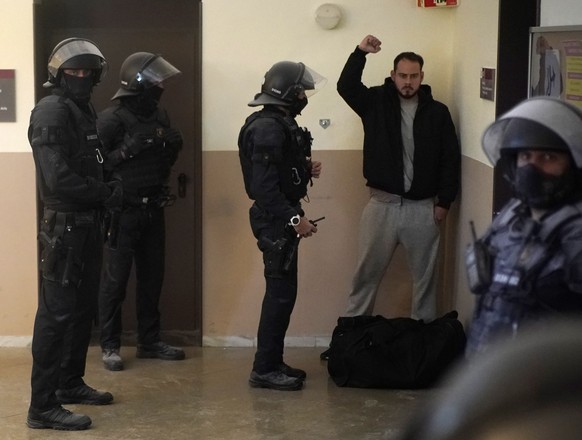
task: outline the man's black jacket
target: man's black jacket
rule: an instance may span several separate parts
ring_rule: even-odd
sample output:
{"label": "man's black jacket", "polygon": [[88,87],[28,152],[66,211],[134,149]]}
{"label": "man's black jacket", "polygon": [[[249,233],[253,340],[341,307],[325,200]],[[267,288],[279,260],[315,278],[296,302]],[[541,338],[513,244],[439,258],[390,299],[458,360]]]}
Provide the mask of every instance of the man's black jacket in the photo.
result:
{"label": "man's black jacket", "polygon": [[392,78],[386,78],[384,85],[368,88],[361,81],[362,74],[366,61],[365,52],[357,48],[349,57],[337,83],[338,92],[350,107],[361,117],[364,129],[364,153],[363,170],[368,186],[415,200],[436,197],[436,204],[448,209],[458,193],[460,170],[460,149],[454,125],[447,106],[433,99],[430,86],[422,84],[418,93],[419,103],[415,117],[413,130],[415,147],[413,162],[414,170],[413,182],[409,191],[404,193],[403,146],[401,131],[401,114],[399,96]]}

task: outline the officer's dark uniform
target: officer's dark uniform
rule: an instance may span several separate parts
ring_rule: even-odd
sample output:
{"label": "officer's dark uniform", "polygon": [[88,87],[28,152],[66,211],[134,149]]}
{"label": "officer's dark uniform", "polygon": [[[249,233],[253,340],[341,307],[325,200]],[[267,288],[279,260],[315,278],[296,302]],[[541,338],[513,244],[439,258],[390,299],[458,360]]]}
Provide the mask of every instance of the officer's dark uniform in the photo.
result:
{"label": "officer's dark uniform", "polygon": [[33,345],[32,406],[39,409],[48,408],[57,404],[54,393],[57,388],[71,388],[82,384],[92,323],[96,312],[101,255],[100,207],[111,191],[103,181],[99,143],[95,126],[95,114],[88,105],[84,112],[71,100],[62,96],[55,90],[54,94],[41,100],[32,112],[29,135],[37,168],[37,180],[44,211],[39,237],[43,248],[41,267],[43,278],[40,301],[35,322]]}
{"label": "officer's dark uniform", "polygon": [[483,351],[498,337],[515,335],[525,325],[544,319],[572,314],[582,314],[582,240],[579,235],[582,230],[582,202],[566,205],[547,214],[540,223],[532,219],[527,206],[517,199],[509,203],[498,216],[480,242],[487,247],[492,258],[491,281],[486,293],[479,296],[469,335],[467,351],[468,355]]}
{"label": "officer's dark uniform", "polygon": [[254,201],[249,213],[252,231],[258,242],[258,246],[262,253],[265,267],[266,291],[263,302],[258,332],[258,346],[253,369],[260,373],[272,371],[283,362],[284,339],[297,294],[297,234],[288,223],[291,217],[302,213],[300,199],[306,195],[309,181],[309,174],[306,156],[310,156],[310,134],[297,126],[294,119],[275,107],[268,106],[248,117],[239,137],[239,153],[247,195]]}
{"label": "officer's dark uniform", "polygon": [[[110,235],[106,244],[103,276],[100,297],[101,344],[103,348],[119,348],[122,329],[121,307],[126,294],[126,287],[134,258],[136,263],[138,293],[136,297],[138,321],[138,344],[151,344],[160,341],[160,315],[158,307],[164,276],[165,250],[165,231],[164,206],[172,200],[166,187],[171,168],[175,162],[182,145],[181,141],[167,142],[166,133],[171,125],[165,110],[158,109],[148,116],[133,113],[121,103],[100,113],[98,124],[100,136],[103,140],[106,169],[113,177],[122,180],[124,191],[124,210],[118,215],[113,211],[109,220],[109,228],[114,237]],[[125,137],[141,132],[152,145],[133,157],[122,156],[120,147]]]}
{"label": "officer's dark uniform", "polygon": [[238,138],[239,156],[247,195],[254,201],[249,213],[252,230],[263,256],[266,285],[258,331],[258,345],[249,381],[250,386],[289,391],[300,390],[303,386],[307,373],[301,369],[289,367],[283,360],[284,340],[297,295],[297,253],[300,236],[308,237],[317,230],[312,222],[305,217],[300,201],[307,193],[307,187],[311,177],[319,177],[320,162],[311,162],[311,135],[308,130],[299,127],[294,119],[308,103],[307,96],[316,92],[327,80],[302,63],[282,61],[273,65],[265,75],[261,90],[248,105],[252,107],[265,106],[261,110],[250,115],[241,129]]}
{"label": "officer's dark uniform", "polygon": [[[41,99],[32,111],[28,133],[35,163],[38,189],[44,208],[39,234],[41,257],[42,284],[35,321],[32,348],[33,361],[31,381],[32,389],[28,425],[33,428],[84,429],[92,422],[87,416],[75,416],[59,408],[61,403],[79,403],[106,404],[112,400],[111,394],[98,392],[85,385],[83,379],[92,325],[96,317],[102,243],[101,222],[103,204],[112,201],[114,191],[103,181],[102,158],[95,122],[97,117],[89,100],[91,88],[99,79],[101,69],[93,70],[93,76],[79,78],[68,75],[66,81],[59,70],[63,68],[75,68],[77,62],[74,56],[66,67],[56,65],[51,72],[47,87],[56,87],[50,96]],[[65,56],[79,50],[80,54],[99,64],[104,60],[94,45],[87,40],[69,39],[60,43],[53,53],[61,54],[57,48],[63,48]],[[73,90],[84,90],[80,99]],[[86,60],[81,58],[80,67],[86,66]],[[121,204],[121,192],[118,199]]]}
{"label": "officer's dark uniform", "polygon": [[[551,98],[539,97],[524,101],[490,125],[483,135],[483,148],[494,166],[502,156],[508,166],[507,174],[513,186],[516,198],[507,203],[488,229],[485,235],[469,247],[467,254],[467,271],[469,286],[477,295],[476,306],[468,335],[467,356],[485,352],[496,340],[514,337],[526,327],[543,320],[582,314],[582,190],[582,112],[571,104]],[[556,164],[567,153],[570,165],[557,168]],[[518,167],[518,154],[523,151],[521,162]],[[557,175],[547,173],[554,168]]]}

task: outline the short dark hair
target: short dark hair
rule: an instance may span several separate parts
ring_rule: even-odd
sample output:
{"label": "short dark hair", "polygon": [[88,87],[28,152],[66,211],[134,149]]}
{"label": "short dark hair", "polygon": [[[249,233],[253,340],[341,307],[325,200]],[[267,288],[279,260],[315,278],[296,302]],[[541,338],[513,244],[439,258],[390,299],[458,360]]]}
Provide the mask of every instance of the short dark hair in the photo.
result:
{"label": "short dark hair", "polygon": [[413,52],[403,52],[401,53],[395,57],[393,69],[397,71],[397,66],[399,62],[403,59],[406,59],[410,61],[419,63],[421,71],[422,71],[424,63],[422,56]]}

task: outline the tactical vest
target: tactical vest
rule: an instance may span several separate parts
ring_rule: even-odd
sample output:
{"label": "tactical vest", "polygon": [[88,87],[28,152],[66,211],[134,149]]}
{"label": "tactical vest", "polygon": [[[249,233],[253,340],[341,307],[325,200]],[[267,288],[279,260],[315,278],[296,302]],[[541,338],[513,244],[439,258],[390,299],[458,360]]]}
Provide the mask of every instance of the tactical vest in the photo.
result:
{"label": "tactical vest", "polygon": [[519,214],[521,201],[513,200],[494,222],[487,236],[483,238],[491,247],[494,260],[491,285],[487,294],[492,297],[500,297],[508,301],[524,305],[539,306],[537,298],[533,295],[537,284],[545,275],[564,268],[565,264],[564,257],[559,255],[561,233],[565,225],[582,217],[581,210],[582,203],[567,205],[540,222],[534,221],[531,217]]}
{"label": "tactical vest", "polygon": [[[50,95],[40,100],[32,114],[31,123],[33,129],[30,140],[33,147],[49,144],[56,144],[65,148],[65,157],[68,167],[76,174],[82,177],[91,177],[99,181],[103,181],[103,158],[100,151],[101,144],[96,129],[96,114],[90,105],[91,114],[84,113],[71,99],[56,95]],[[43,200],[52,198],[50,192],[42,178],[41,180],[40,191]],[[67,107],[65,112],[58,111],[61,106]]]}
{"label": "tactical vest", "polygon": [[121,105],[115,109],[114,113],[122,123],[125,131],[130,137],[136,133],[142,133],[151,138],[153,146],[144,150],[137,155],[117,165],[114,172],[122,179],[124,191],[143,197],[152,197],[160,194],[163,185],[167,184],[171,167],[163,157],[163,143],[166,129],[170,127],[169,119],[165,110],[157,109],[154,115],[146,119],[141,118],[132,113],[128,108]]}
{"label": "tactical vest", "polygon": [[[307,194],[307,187],[310,180],[310,175],[307,157],[311,157],[311,150],[312,138],[310,133],[307,129],[299,127],[293,118],[273,112],[263,110],[254,113],[248,117],[240,132],[238,143],[246,191],[250,198],[254,199],[250,191],[252,179],[252,163],[261,161],[266,164],[271,163],[277,167],[279,178],[280,191],[292,202],[297,202]],[[285,129],[286,137],[285,144],[280,152],[274,151],[260,151],[256,148],[248,152],[249,146],[243,145],[246,132],[258,118],[269,118],[274,120]]]}

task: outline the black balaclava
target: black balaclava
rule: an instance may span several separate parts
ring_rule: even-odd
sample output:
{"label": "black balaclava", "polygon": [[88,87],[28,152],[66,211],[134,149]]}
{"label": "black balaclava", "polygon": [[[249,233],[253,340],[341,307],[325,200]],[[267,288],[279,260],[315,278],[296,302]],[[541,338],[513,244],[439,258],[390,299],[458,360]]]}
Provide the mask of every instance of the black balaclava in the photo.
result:
{"label": "black balaclava", "polygon": [[570,200],[576,191],[577,173],[572,167],[563,174],[559,176],[548,175],[532,164],[529,164],[524,166],[516,168],[515,175],[514,186],[517,197],[531,207],[537,209],[547,209],[564,204]]}
{"label": "black balaclava", "polygon": [[519,151],[528,150],[569,152],[568,147],[562,138],[549,128],[535,121],[516,118],[508,123],[504,133],[502,153],[506,154],[511,158],[509,162],[512,169],[511,179],[517,197],[531,207],[538,209],[548,209],[568,202],[576,190],[577,170],[570,153],[570,168],[561,176],[548,175],[531,163],[520,167],[517,166],[517,156]]}
{"label": "black balaclava", "polygon": [[151,115],[157,108],[164,89],[158,86],[154,86],[144,90],[144,91],[137,95],[133,96],[124,97],[123,100],[125,104],[133,113],[145,116]]}
{"label": "black balaclava", "polygon": [[307,97],[303,97],[305,98],[299,99],[300,98],[295,99],[291,105],[289,107],[290,115],[293,117],[297,117],[295,116],[300,115],[302,110],[307,106],[308,102],[308,101]]}
{"label": "black balaclava", "polygon": [[94,85],[94,80],[93,75],[85,77],[78,77],[73,75],[69,75],[63,72],[60,79],[60,86],[64,91],[65,95],[74,101],[81,104],[86,104],[89,102]]}

